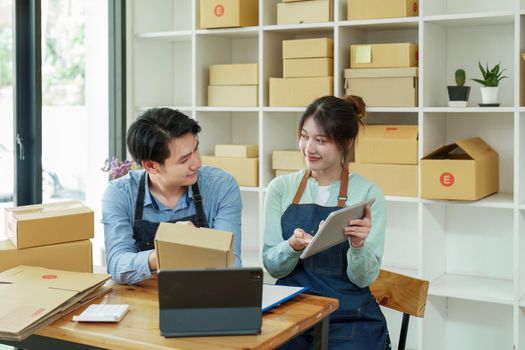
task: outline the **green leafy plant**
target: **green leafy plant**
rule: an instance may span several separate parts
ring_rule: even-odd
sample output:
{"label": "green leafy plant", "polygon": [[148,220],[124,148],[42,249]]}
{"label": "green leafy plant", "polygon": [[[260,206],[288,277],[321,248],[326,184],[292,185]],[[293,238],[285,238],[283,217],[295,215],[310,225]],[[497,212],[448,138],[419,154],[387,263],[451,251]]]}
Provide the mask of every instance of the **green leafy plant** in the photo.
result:
{"label": "green leafy plant", "polygon": [[466,78],[466,73],[464,69],[457,69],[455,72],[455,77],[456,85],[459,86],[464,86]]}
{"label": "green leafy plant", "polygon": [[500,70],[500,64],[495,65],[493,68],[489,68],[487,63],[485,69],[479,61],[479,67],[483,77],[483,79],[471,79],[474,81],[486,87],[497,87],[502,79],[507,78],[507,76],[502,76],[505,69]]}

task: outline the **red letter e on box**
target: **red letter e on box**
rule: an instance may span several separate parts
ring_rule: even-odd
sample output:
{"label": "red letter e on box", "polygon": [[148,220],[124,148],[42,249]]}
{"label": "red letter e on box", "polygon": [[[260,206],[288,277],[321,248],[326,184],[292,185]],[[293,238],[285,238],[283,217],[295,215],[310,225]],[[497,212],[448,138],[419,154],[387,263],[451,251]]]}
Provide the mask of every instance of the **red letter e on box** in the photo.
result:
{"label": "red letter e on box", "polygon": [[440,181],[441,185],[445,187],[449,187],[453,185],[455,180],[453,174],[448,172],[445,172],[440,175]]}

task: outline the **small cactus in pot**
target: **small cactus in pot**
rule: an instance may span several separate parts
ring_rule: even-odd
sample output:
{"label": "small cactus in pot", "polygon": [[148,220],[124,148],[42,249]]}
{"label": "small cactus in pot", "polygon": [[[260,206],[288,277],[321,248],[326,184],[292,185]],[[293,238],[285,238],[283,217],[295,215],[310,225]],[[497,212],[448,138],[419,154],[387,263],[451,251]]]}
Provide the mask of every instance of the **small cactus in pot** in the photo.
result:
{"label": "small cactus in pot", "polygon": [[466,107],[468,103],[468,100],[470,92],[470,86],[464,86],[466,79],[466,73],[464,69],[457,69],[454,74],[455,78],[456,86],[447,86],[449,101],[448,103],[449,107]]}

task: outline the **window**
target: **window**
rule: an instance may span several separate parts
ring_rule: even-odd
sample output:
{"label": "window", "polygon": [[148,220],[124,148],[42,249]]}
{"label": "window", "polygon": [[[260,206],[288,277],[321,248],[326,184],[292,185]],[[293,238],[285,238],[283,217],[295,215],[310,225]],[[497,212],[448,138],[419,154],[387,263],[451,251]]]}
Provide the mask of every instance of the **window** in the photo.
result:
{"label": "window", "polygon": [[13,64],[12,60],[13,54],[13,26],[12,22],[13,4],[13,0],[0,0],[0,126],[0,210],[2,213],[0,216],[0,240],[3,237],[3,207],[12,205],[14,185],[14,169],[13,146]]}

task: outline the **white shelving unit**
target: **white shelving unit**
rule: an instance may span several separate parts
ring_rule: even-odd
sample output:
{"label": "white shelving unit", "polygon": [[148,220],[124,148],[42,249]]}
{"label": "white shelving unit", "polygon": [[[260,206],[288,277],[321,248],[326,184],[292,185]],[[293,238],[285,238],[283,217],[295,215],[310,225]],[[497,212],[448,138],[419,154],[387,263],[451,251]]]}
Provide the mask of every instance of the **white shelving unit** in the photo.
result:
{"label": "white shelving unit", "polygon": [[[334,93],[340,96],[344,93],[343,70],[349,67],[349,46],[357,43],[419,42],[419,106],[411,108],[369,108],[369,123],[418,124],[420,158],[439,145],[474,136],[482,136],[499,154],[500,193],[475,202],[429,200],[416,197],[387,196],[388,220],[383,268],[430,280],[430,286],[425,319],[411,321],[407,345],[409,349],[525,349],[525,182],[521,179],[525,178],[525,107],[520,105],[520,68],[520,52],[525,50],[525,0],[420,0],[420,17],[350,21],[346,17],[346,0],[334,0],[334,22],[298,25],[276,25],[277,0],[259,0],[260,26],[211,30],[199,28],[199,2],[192,0],[135,0],[128,3],[128,92],[128,123],[149,106],[166,106],[177,108],[198,120],[203,129],[200,137],[202,154],[211,154],[216,143],[258,143],[260,152],[259,187],[242,187],[243,211],[242,257],[245,266],[261,266],[263,204],[267,186],[273,177],[270,154],[274,149],[297,148],[296,126],[305,108],[268,106],[268,77],[282,77],[282,39],[329,37],[334,38]],[[248,63],[259,62],[259,107],[206,107],[209,64]],[[453,73],[458,68],[465,68],[468,79],[479,76],[478,61],[491,65],[501,62],[508,77],[500,85],[501,107],[482,108],[477,106],[481,99],[478,85],[469,79],[467,84],[472,86],[468,108],[447,108],[446,85],[453,83]],[[397,343],[400,314],[385,310],[393,342]]]}

